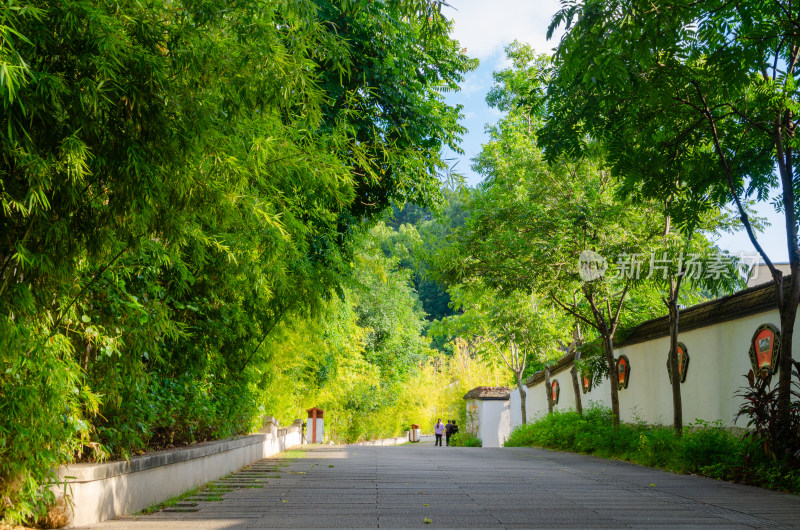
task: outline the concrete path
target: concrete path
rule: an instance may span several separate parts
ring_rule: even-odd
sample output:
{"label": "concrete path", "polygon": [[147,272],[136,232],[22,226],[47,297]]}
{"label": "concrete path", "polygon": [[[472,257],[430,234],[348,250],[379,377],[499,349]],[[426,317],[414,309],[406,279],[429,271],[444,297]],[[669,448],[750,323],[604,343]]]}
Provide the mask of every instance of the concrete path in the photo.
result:
{"label": "concrete path", "polygon": [[301,458],[268,459],[214,484],[198,496],[170,509],[147,516],[118,518],[92,527],[107,530],[127,528],[376,528],[614,528],[635,527],[800,528],[800,497],[698,477],[677,475],[615,461],[529,448],[476,448],[434,447],[429,441],[419,444],[387,447],[324,446],[305,451]]}

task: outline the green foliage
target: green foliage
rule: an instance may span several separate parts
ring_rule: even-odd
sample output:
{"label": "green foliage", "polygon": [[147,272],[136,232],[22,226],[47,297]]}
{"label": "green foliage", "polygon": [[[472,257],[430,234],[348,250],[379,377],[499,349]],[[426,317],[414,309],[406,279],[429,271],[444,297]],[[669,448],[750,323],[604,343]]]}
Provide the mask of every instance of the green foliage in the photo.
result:
{"label": "green foliage", "polygon": [[580,415],[572,411],[556,411],[532,423],[516,427],[505,443],[505,447],[524,447],[535,446],[627,460],[642,465],[661,468],[682,473],[702,474],[711,477],[800,493],[800,473],[796,468],[781,466],[754,451],[759,445],[746,436],[735,434],[718,423],[698,421],[688,427],[680,438],[673,429],[662,426],[649,426],[642,423],[622,424],[617,428],[612,427],[610,410],[593,404]]}
{"label": "green foliage", "polygon": [[452,335],[472,342],[478,352],[495,362],[501,362],[512,375],[514,383],[521,394],[521,415],[526,418],[524,376],[531,373],[531,366],[548,364],[563,354],[563,345],[567,340],[568,320],[548,301],[516,291],[504,294],[488,287],[478,279],[450,288],[458,314],[447,317],[431,327],[436,335]]}
{"label": "green foliage", "polygon": [[[69,357],[63,358],[60,354],[63,348],[69,351],[70,346],[63,337],[57,337],[46,346],[33,352],[27,357],[13,356],[15,341],[23,339],[17,327],[7,331],[0,327],[0,359],[5,370],[0,375],[0,416],[4,419],[0,424],[0,499],[4,503],[5,517],[11,520],[19,520],[37,511],[42,503],[52,504],[56,499],[49,489],[41,490],[40,485],[50,480],[52,471],[46,464],[63,461],[64,455],[73,455],[93,441],[90,425],[86,419],[97,413],[99,397],[87,386],[79,366]],[[94,444],[95,456],[102,456],[102,449]]]}
{"label": "green foliage", "polygon": [[[109,3],[69,0],[62,2],[9,3],[0,8],[0,297],[0,515],[11,524],[39,516],[52,499],[48,486],[58,466],[71,461],[122,457],[144,450],[249,432],[277,399],[269,394],[280,352],[272,337],[287,319],[297,330],[325,331],[320,315],[341,312],[329,330],[354,334],[334,344],[362,357],[356,371],[365,376],[350,392],[360,411],[374,394],[380,407],[394,400],[396,389],[384,384],[393,374],[405,374],[428,353],[420,336],[424,323],[404,276],[372,248],[354,246],[390,200],[414,200],[422,204],[439,203],[440,147],[457,145],[459,108],[445,104],[439,91],[453,87],[474,64],[448,36],[449,23],[426,1],[377,2],[247,1],[234,4],[181,2]],[[346,378],[350,365],[336,374],[335,348],[322,349],[289,365],[304,385],[293,398],[308,400],[325,382]],[[385,284],[376,269],[392,269]],[[381,376],[367,377],[376,365]],[[358,260],[373,262],[372,272]]]}
{"label": "green foliage", "polygon": [[449,443],[451,446],[464,447],[482,447],[482,441],[470,433],[457,433],[451,436]]}
{"label": "green foliage", "polygon": [[[441,252],[440,265],[442,276],[452,283],[480,281],[506,295],[513,293],[548,300],[576,326],[578,342],[599,338],[612,381],[610,387],[612,408],[618,413],[617,387],[615,381],[613,344],[618,330],[659,314],[657,293],[632,268],[624,266],[635,256],[647,255],[661,230],[661,211],[653,202],[633,202],[619,197],[620,182],[608,172],[603,146],[595,142],[587,150],[586,156],[576,160],[564,157],[548,162],[536,136],[541,92],[548,75],[549,61],[536,55],[529,47],[514,44],[507,51],[514,67],[498,74],[489,101],[510,110],[490,131],[490,139],[474,162],[475,169],[485,176],[485,182],[470,196],[467,206],[470,215],[465,225],[455,232],[450,246]],[[580,261],[587,251],[593,252],[609,266],[605,273],[589,281],[581,276]]]}
{"label": "green foliage", "polygon": [[789,421],[787,425],[779,421],[777,388],[771,385],[771,379],[764,379],[757,377],[751,369],[746,376],[748,386],[737,392],[736,396],[744,399],[737,415],[737,420],[742,418],[746,419],[750,438],[757,443],[763,443],[763,451],[765,456],[774,460],[779,461],[785,466],[797,466],[800,462],[800,384],[793,380],[791,396],[792,404],[789,414]]}
{"label": "green foliage", "polygon": [[341,443],[397,436],[412,423],[420,424],[426,431],[432,427],[437,414],[465,422],[463,395],[471,388],[489,381],[506,382],[500,370],[484,362],[482,358],[462,343],[455,345],[452,356],[438,355],[427,347],[427,340],[421,334],[426,319],[413,289],[409,271],[402,263],[406,241],[414,232],[393,231],[380,223],[357,238],[350,280],[343,286],[342,297],[330,298],[319,315],[310,318],[292,315],[279,325],[267,343],[273,369],[263,375],[265,408],[284,424],[304,415],[304,409],[314,404],[326,410],[326,432],[331,439]]}
{"label": "green foliage", "polygon": [[477,60],[468,58],[456,42],[446,37],[453,24],[440,15],[436,2],[419,1],[379,2],[361,0],[354,2],[321,1],[316,4],[330,33],[345,38],[352,53],[347,77],[344,81],[336,69],[323,69],[321,83],[330,97],[325,110],[327,123],[333,123],[355,112],[355,119],[348,119],[351,133],[363,155],[352,159],[356,196],[350,211],[354,218],[381,213],[393,203],[413,202],[422,206],[431,206],[439,203],[440,173],[452,179],[448,165],[442,157],[441,146],[461,153],[457,138],[465,131],[458,121],[461,108],[444,104],[442,92],[457,90],[463,74],[477,66]]}
{"label": "green foliage", "polygon": [[[447,282],[438,276],[437,265],[435,260],[438,249],[442,247],[453,230],[463,225],[465,221],[464,197],[468,192],[462,187],[455,191],[444,190],[444,206],[439,210],[433,211],[407,203],[400,209],[393,205],[393,216],[386,224],[399,232],[413,234],[413,237],[403,237],[403,251],[394,254],[401,257],[401,264],[413,271],[412,279],[428,321],[435,322],[447,316],[453,315],[455,311],[451,306],[451,297],[447,290]],[[443,345],[439,344],[438,349],[443,350]]]}
{"label": "green foliage", "polygon": [[[549,33],[562,24],[568,29],[560,42],[547,92],[547,120],[539,136],[551,159],[582,154],[595,141],[603,142],[611,171],[623,181],[622,191],[627,197],[658,200],[686,234],[692,234],[708,213],[732,203],[753,245],[769,268],[776,287],[775,298],[785,332],[793,329],[800,300],[800,210],[796,127],[800,100],[800,71],[797,67],[798,50],[794,37],[799,15],[777,3],[766,3],[758,0],[686,2],[638,0],[564,0],[552,23]],[[781,271],[777,270],[759,242],[758,225],[747,208],[752,201],[769,201],[783,216],[791,276],[785,295]],[[790,341],[786,342],[778,377],[776,421],[787,432],[792,422],[793,383],[800,378]],[[790,449],[778,442],[772,449],[788,457]]]}

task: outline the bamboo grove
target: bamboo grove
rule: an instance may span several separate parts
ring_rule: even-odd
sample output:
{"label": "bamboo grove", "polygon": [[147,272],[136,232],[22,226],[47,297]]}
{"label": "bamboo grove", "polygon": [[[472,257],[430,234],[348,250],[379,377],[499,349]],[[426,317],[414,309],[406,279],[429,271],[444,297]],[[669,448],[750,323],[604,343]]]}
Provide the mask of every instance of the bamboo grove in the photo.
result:
{"label": "bamboo grove", "polygon": [[[368,415],[384,405],[387,380],[399,379],[431,352],[419,336],[424,320],[410,293],[407,278],[379,251],[381,234],[368,232],[391,202],[437,206],[447,167],[439,154],[444,145],[457,149],[459,109],[443,103],[442,91],[453,90],[475,64],[448,35],[449,26],[435,2],[210,0],[123,2],[68,0],[5,3],[0,9],[0,440],[0,514],[11,523],[41,513],[56,466],[70,461],[124,457],[142,450],[251,432],[264,414],[298,418],[300,397],[319,397],[325,407],[325,380],[336,381],[339,391],[327,390],[342,408]],[[393,322],[373,322],[369,286],[378,285],[400,302]],[[357,438],[366,428],[348,423],[339,429]]]}

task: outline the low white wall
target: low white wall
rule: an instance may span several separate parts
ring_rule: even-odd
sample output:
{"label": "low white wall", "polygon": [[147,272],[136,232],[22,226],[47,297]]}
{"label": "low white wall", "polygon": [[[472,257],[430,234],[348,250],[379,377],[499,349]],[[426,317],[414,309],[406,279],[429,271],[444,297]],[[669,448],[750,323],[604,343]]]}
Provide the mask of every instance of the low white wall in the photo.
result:
{"label": "low white wall", "polygon": [[[720,421],[726,426],[733,426],[735,417],[742,400],[733,395],[747,384],[745,376],[751,367],[748,353],[752,336],[760,324],[770,323],[781,329],[778,311],[772,310],[679,333],[679,341],[686,345],[690,357],[686,380],[681,386],[684,425],[698,420]],[[619,392],[621,420],[627,422],[642,420],[649,424],[671,424],[673,415],[671,387],[666,366],[669,343],[669,336],[616,348],[614,356],[626,355],[630,362],[629,387]],[[547,413],[547,401],[545,385],[542,381],[528,388],[527,410],[529,419],[535,419]],[[568,367],[550,377],[560,382],[560,401],[555,410],[575,409],[575,401],[571,378]],[[587,394],[581,393],[582,406],[586,409],[592,401],[610,406],[609,380],[605,379]],[[793,339],[794,352],[800,347],[800,336],[796,333]],[[734,425],[745,428],[746,422],[742,419]]]}
{"label": "low white wall", "polygon": [[283,429],[277,428],[277,423],[268,423],[261,433],[228,440],[209,442],[186,448],[159,452],[132,458],[128,460],[94,464],[76,464],[64,466],[57,471],[61,484],[58,488],[58,493],[63,495],[66,482],[66,493],[71,499],[73,514],[70,526],[81,526],[93,524],[123,514],[131,514],[219,478],[264,458],[269,457],[302,443],[301,427],[297,424]]}

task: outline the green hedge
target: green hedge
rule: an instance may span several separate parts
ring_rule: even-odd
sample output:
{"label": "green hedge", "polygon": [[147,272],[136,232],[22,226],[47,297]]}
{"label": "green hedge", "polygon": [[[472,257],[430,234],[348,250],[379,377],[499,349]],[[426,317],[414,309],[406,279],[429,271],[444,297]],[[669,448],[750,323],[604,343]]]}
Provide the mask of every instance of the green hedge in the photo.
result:
{"label": "green hedge", "polygon": [[554,412],[535,422],[516,427],[505,444],[506,447],[542,447],[620,459],[640,464],[682,473],[691,473],[785,491],[800,492],[800,471],[784,463],[766,458],[761,444],[744,438],[725,429],[721,424],[698,421],[684,429],[683,437],[677,437],[671,427],[649,426],[643,423],[621,424],[616,430],[612,425],[610,409],[593,406],[580,415],[575,412]]}
{"label": "green hedge", "polygon": [[452,435],[449,441],[450,446],[471,447],[482,447],[482,441],[470,433],[457,433]]}

